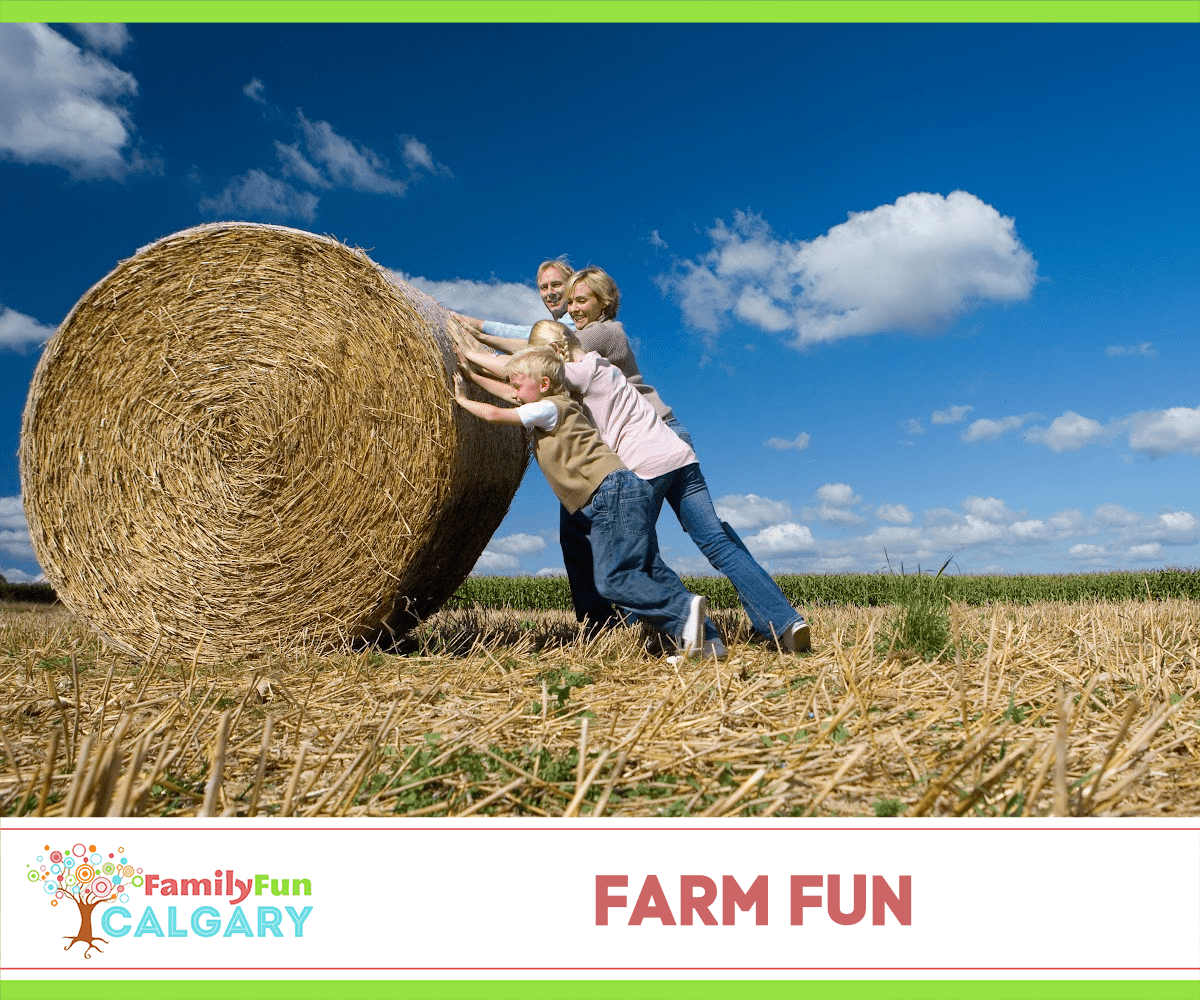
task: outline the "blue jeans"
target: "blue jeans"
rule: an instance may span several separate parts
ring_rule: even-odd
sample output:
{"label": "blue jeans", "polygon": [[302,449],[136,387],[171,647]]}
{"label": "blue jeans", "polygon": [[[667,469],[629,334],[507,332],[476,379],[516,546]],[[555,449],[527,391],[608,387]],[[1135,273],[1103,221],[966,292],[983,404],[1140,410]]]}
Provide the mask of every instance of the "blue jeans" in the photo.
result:
{"label": "blue jeans", "polygon": [[[728,578],[735,588],[755,631],[766,636],[780,636],[790,625],[804,618],[790,604],[770,575],[757,563],[735,531],[717,515],[698,462],[650,480],[654,493],[653,517],[657,520],[664,499],[671,506],[683,528],[715,569]],[[665,422],[678,436],[691,445],[690,435],[674,417]]]}
{"label": "blue jeans", "polygon": [[[626,615],[648,623],[671,638],[682,634],[693,598],[677,575],[661,560],[654,526],[657,510],[651,485],[628,470],[618,470],[605,478],[585,507],[573,514],[560,511],[560,530],[565,524],[572,539],[581,543],[590,556],[590,589],[584,585],[579,558],[574,561],[575,575],[568,569],[577,616],[602,623],[623,617],[612,607],[617,604]],[[582,610],[576,599],[577,587],[584,591],[586,603]]]}

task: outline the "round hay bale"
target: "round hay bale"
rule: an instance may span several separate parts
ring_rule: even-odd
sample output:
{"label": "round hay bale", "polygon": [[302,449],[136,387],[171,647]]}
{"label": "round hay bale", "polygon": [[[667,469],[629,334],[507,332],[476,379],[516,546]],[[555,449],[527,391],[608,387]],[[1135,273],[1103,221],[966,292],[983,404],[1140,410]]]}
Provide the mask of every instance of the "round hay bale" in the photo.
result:
{"label": "round hay bale", "polygon": [[190,229],[162,239],[123,262],[81,299],[43,350],[24,412],[20,453],[22,491],[34,551],[60,598],[113,645],[138,657],[165,655],[211,662],[254,655],[279,644],[325,651],[402,632],[439,607],[460,586],[504,516],[525,470],[527,451],[520,429],[486,424],[453,403],[450,317],[440,305],[411,287],[391,280],[366,254],[325,237],[277,226],[222,222]]}

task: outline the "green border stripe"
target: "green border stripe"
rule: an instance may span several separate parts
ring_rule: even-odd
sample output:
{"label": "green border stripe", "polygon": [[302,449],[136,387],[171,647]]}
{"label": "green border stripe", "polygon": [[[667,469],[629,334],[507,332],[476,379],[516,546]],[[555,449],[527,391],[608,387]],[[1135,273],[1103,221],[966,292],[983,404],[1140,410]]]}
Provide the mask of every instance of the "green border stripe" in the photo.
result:
{"label": "green border stripe", "polygon": [[216,981],[109,981],[101,980],[35,981],[10,979],[4,982],[4,1000],[73,1000],[84,995],[90,1000],[158,1000],[167,995],[173,1000],[235,1000],[243,997],[258,1000],[327,1000],[334,997],[350,1000],[544,1000],[569,997],[573,1000],[605,1000],[618,994],[623,1000],[700,1000],[739,997],[756,1000],[796,1000],[821,995],[847,1000],[1092,1000],[1196,1000],[1200,987],[1198,981],[1086,981],[1070,980],[868,981],[802,980],[726,981],[570,980],[548,981],[344,981]]}
{"label": "green border stripe", "polygon": [[[1200,4],[1195,0],[739,0],[593,0],[570,17],[591,22],[870,22],[874,23],[985,22],[1200,22]],[[0,21],[195,22],[556,22],[564,16],[563,0],[1,0]]]}

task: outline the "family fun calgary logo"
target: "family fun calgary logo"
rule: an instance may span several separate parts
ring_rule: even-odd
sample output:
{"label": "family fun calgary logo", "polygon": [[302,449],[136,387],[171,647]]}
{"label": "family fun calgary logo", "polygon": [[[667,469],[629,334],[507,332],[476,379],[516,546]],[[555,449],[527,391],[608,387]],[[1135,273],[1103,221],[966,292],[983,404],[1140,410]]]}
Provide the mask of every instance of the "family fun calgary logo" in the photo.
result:
{"label": "family fun calgary logo", "polygon": [[[27,868],[27,879],[41,888],[58,912],[69,911],[72,902],[78,911],[79,927],[74,935],[65,935],[67,951],[80,942],[86,946],[82,957],[90,959],[93,951],[104,953],[99,944],[131,934],[135,938],[228,938],[301,937],[313,907],[258,905],[249,914],[241,904],[251,896],[308,897],[313,892],[310,878],[277,879],[264,874],[238,879],[233,869],[215,870],[210,877],[168,877],[130,864],[123,846],[107,853],[93,844],[78,843],[58,849],[48,843]],[[146,902],[134,905],[131,897],[139,896]],[[232,910],[210,905],[224,901]]]}
{"label": "family fun calgary logo", "polygon": [[123,847],[118,847],[115,852],[99,853],[95,844],[76,843],[58,850],[47,844],[34,862],[28,865],[27,879],[38,885],[49,897],[50,906],[55,907],[73,902],[78,910],[79,928],[74,935],[62,935],[69,943],[63,948],[68,951],[76,942],[85,944],[84,958],[90,958],[92,950],[102,952],[96,941],[108,943],[106,939],[97,937],[93,930],[93,913],[100,905],[114,901],[129,902],[129,890],[143,885],[142,869],[129,864]]}

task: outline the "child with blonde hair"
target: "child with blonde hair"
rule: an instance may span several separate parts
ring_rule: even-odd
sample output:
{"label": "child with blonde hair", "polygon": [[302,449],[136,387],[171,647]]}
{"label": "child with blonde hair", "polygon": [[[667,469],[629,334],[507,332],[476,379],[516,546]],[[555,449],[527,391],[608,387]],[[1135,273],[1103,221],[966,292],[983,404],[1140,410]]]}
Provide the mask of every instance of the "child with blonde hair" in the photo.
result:
{"label": "child with blonde hair", "polygon": [[[712,564],[732,580],[755,631],[793,652],[812,648],[808,625],[737,537],[718,517],[690,441],[679,436],[660,416],[646,393],[631,383],[616,365],[594,351],[586,351],[576,333],[553,321],[542,320],[532,327],[528,344],[551,346],[563,355],[565,384],[591,414],[602,439],[632,471],[650,482],[654,495],[651,523],[656,522],[664,500],[669,500],[684,530],[695,540]],[[577,617],[589,616],[601,597],[590,585],[591,574],[584,546],[569,518],[560,518],[560,535]],[[587,269],[577,274],[591,278],[601,292],[596,297],[605,310],[614,311],[620,296],[610,278],[606,284],[594,275],[600,269]],[[467,352],[467,359],[485,370],[496,370],[499,359],[476,352]],[[721,656],[725,650],[711,625],[705,638]],[[714,523],[722,530],[721,544],[703,544]]]}
{"label": "child with blonde hair", "polygon": [[717,652],[704,644],[707,628],[706,599],[688,592],[676,574],[661,560],[652,516],[653,492],[648,483],[630,471],[604,442],[580,405],[565,392],[563,359],[552,349],[533,347],[511,356],[504,367],[505,382],[475,378],[488,392],[518,405],[510,410],[468,398],[461,373],[453,375],[456,403],[486,422],[522,425],[531,435],[534,456],[576,530],[588,537],[593,558],[592,584],[603,599],[617,604],[673,641],[683,656],[697,656]]}

